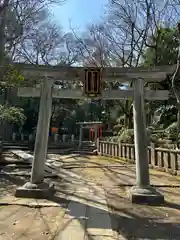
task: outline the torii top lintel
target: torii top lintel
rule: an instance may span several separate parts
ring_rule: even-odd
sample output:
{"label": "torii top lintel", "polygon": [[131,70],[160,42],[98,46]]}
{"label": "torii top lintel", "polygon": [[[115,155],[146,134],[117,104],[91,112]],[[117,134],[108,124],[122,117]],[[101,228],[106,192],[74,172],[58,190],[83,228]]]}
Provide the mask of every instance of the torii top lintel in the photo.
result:
{"label": "torii top lintel", "polygon": [[[176,67],[176,65],[166,65],[168,66],[145,67],[112,67],[102,68],[102,78],[106,80],[107,81],[117,81],[121,82],[130,81],[134,79],[141,78],[142,78],[146,81],[151,82],[157,82],[162,81],[166,78],[167,74],[171,74],[175,71]],[[42,78],[43,77],[52,78],[55,80],[79,80],[84,79],[84,70],[88,68],[82,67],[59,66],[54,66],[38,65],[32,64],[14,63],[13,66],[22,73],[23,76],[28,77],[34,76]],[[6,66],[1,66],[1,69],[8,67]],[[98,68],[93,68],[96,69]]]}

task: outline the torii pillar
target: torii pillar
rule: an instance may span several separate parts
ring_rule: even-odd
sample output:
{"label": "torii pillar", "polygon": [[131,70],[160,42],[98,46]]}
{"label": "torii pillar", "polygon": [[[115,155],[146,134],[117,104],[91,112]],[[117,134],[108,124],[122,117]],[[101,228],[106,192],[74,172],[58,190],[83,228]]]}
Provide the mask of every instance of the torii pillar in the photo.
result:
{"label": "torii pillar", "polygon": [[55,192],[54,185],[49,185],[48,183],[44,182],[44,172],[45,164],[47,153],[48,142],[49,132],[49,127],[51,115],[52,107],[52,92],[53,80],[49,79],[44,79],[41,85],[40,103],[38,121],[36,135],[35,145],[34,156],[32,164],[31,177],[30,182],[25,183],[22,187],[17,188],[15,194],[16,197],[42,198],[48,198],[52,196]]}
{"label": "torii pillar", "polygon": [[164,196],[157,192],[156,189],[150,186],[149,173],[149,166],[147,150],[147,140],[145,116],[144,107],[144,80],[140,78],[141,79],[138,79],[134,80],[134,95],[133,108],[134,126],[135,148],[136,170],[136,186],[132,187],[132,188],[129,193],[131,201],[135,203],[159,204],[165,203],[164,202]]}

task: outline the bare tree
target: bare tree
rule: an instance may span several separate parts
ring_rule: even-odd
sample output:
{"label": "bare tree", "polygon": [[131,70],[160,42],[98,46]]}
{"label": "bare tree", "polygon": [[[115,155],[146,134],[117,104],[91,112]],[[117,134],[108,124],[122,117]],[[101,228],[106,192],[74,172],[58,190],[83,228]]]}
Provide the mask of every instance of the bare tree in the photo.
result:
{"label": "bare tree", "polygon": [[103,23],[98,23],[100,24],[92,24],[87,27],[86,31],[81,34],[81,36],[78,36],[72,28],[72,30],[75,37],[77,41],[77,47],[79,50],[79,54],[81,59],[82,65],[87,66],[96,66],[103,67],[108,66],[110,65],[110,61],[108,53],[109,51],[108,41],[107,41],[105,33]]}
{"label": "bare tree", "polygon": [[152,20],[152,16],[151,12],[152,6],[152,0],[148,1],[144,0],[139,1],[129,0],[120,1],[118,0],[113,0],[111,4],[108,7],[108,26],[107,37],[111,45],[111,52],[115,60],[117,55],[118,62],[123,66],[136,66],[139,64],[142,53],[148,34],[148,30],[151,24]]}
{"label": "bare tree", "polygon": [[[152,0],[123,0],[112,0],[108,6],[107,23],[107,28],[106,35],[109,42],[110,49],[110,54],[116,63],[116,60],[120,67],[121,66],[126,67],[126,66],[135,67],[142,63],[142,57],[146,47],[157,48],[159,42],[157,37],[157,41],[155,45],[154,45],[149,41],[150,37],[157,35],[160,27],[162,26],[167,27],[171,27],[175,25],[175,20],[179,17],[179,13],[180,1],[168,0],[164,1]],[[128,127],[127,120],[132,111],[132,106],[128,101],[124,101],[125,122]]]}
{"label": "bare tree", "polygon": [[54,60],[56,56],[55,51],[58,47],[62,40],[61,41],[60,31],[55,25],[45,20],[45,21],[40,22],[28,32],[28,36],[25,37],[27,38],[21,38],[18,44],[16,44],[16,48],[14,54],[13,60],[26,62],[34,64],[49,64]]}
{"label": "bare tree", "polygon": [[65,34],[63,38],[64,40],[64,44],[60,50],[59,56],[62,56],[59,59],[59,63],[61,64],[70,65],[77,64],[79,62],[80,58],[80,52],[78,46],[78,42],[76,38],[75,38],[73,33],[69,32]]}
{"label": "bare tree", "polygon": [[7,10],[9,5],[9,0],[3,0],[1,1],[0,2],[0,65],[2,65],[4,61],[5,51],[5,36],[4,31],[5,33],[5,28],[6,20],[5,22]]}
{"label": "bare tree", "polygon": [[[1,33],[0,35],[3,35],[3,39],[4,44],[0,44],[1,48],[4,48],[9,57],[12,58],[15,52],[16,46],[17,45],[23,40],[28,38],[30,32],[31,35],[31,30],[44,18],[44,14],[48,12],[47,10],[50,5],[53,4],[60,4],[66,1],[62,0],[5,0],[1,2],[3,2],[0,6],[0,21],[1,27],[0,29]],[[3,18],[1,18],[1,17],[3,13]],[[3,23],[3,28],[2,26]]]}

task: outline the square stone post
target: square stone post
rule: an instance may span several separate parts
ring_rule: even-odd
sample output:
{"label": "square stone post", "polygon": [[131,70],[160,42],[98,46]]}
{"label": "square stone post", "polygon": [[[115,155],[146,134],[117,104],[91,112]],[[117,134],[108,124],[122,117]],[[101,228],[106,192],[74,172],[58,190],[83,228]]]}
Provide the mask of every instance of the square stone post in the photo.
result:
{"label": "square stone post", "polygon": [[52,105],[52,90],[53,80],[49,79],[45,79],[41,85],[40,103],[39,108],[39,114],[37,127],[35,145],[34,156],[32,165],[31,176],[30,182],[26,183],[24,186],[17,189],[15,195],[17,197],[29,197],[42,198],[46,198],[50,196],[54,193],[54,189],[53,185],[51,186],[44,182],[44,171],[47,152],[49,132],[49,127],[51,115]]}
{"label": "square stone post", "polygon": [[132,201],[132,202],[139,203],[160,204],[164,202],[164,196],[163,196],[153,188],[150,186],[149,177],[149,168],[147,148],[146,124],[145,120],[144,101],[144,80],[140,78],[141,79],[135,79],[134,82],[134,92],[133,107],[134,129],[135,147],[136,169],[136,186],[133,187],[130,192],[130,197]]}
{"label": "square stone post", "polygon": [[80,129],[79,138],[79,143],[78,147],[80,148],[82,145],[83,131],[83,125],[80,125]]}

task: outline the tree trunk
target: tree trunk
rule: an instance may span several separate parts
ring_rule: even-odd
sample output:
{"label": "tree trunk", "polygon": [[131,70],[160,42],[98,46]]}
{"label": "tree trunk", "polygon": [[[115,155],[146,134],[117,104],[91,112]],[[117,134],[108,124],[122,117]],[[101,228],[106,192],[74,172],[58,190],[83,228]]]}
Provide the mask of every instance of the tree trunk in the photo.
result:
{"label": "tree trunk", "polygon": [[[4,31],[5,27],[4,14],[2,14],[4,13],[0,14],[0,66],[4,65],[4,57],[5,53],[4,44],[5,46]],[[0,74],[0,81],[3,81],[3,77],[4,73],[3,69],[1,69]]]}
{"label": "tree trunk", "polygon": [[6,86],[4,89],[4,105],[8,105],[8,88]]}
{"label": "tree trunk", "polygon": [[[5,29],[6,15],[6,11],[8,7],[9,4],[9,0],[4,0],[4,3],[1,5],[0,10],[0,66],[4,65],[5,55]],[[4,70],[1,69],[0,74],[0,81],[2,81],[3,80]]]}

